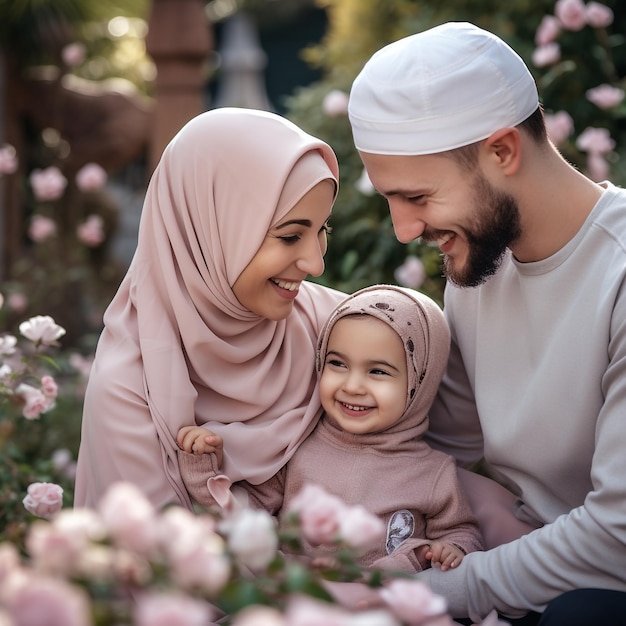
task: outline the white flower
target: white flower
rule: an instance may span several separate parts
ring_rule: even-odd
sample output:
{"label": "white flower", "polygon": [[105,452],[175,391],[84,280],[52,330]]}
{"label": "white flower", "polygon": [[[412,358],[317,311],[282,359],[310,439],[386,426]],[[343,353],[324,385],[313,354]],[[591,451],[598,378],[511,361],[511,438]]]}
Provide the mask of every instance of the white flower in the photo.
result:
{"label": "white flower", "polygon": [[6,335],[1,337],[0,338],[0,355],[4,355],[6,356],[14,354],[17,343],[17,338],[11,335]]}
{"label": "white flower", "polygon": [[363,169],[362,173],[358,180],[355,183],[355,188],[364,195],[371,196],[375,194],[375,189],[371,182],[366,170]]}
{"label": "white flower", "polygon": [[228,531],[228,547],[238,560],[254,571],[262,570],[268,566],[275,557],[278,549],[278,539],[274,520],[266,511],[247,509],[243,509],[236,514]]}
{"label": "white flower", "polygon": [[31,341],[37,344],[52,345],[61,337],[66,333],[65,329],[55,323],[53,318],[49,316],[35,316],[24,322],[19,325],[19,330],[22,335]]}

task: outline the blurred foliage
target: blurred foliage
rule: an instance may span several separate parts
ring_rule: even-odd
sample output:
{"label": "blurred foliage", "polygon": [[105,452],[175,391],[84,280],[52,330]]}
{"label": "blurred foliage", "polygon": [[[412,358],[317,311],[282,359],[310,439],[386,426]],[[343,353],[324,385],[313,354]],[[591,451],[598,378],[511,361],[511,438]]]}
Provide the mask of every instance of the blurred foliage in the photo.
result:
{"label": "blurred foliage", "polygon": [[[338,155],[341,175],[340,191],[331,222],[334,229],[330,239],[326,271],[319,281],[349,292],[374,282],[395,282],[394,271],[409,254],[419,256],[429,276],[420,289],[440,301],[444,283],[441,273],[438,250],[416,242],[404,246],[395,239],[386,202],[378,195],[364,195],[354,187],[362,173],[362,164],[353,146],[347,115],[329,116],[323,112],[324,97],[335,89],[349,94],[351,83],[371,54],[389,42],[447,21],[470,21],[497,34],[520,54],[537,80],[541,99],[546,112],[567,111],[574,120],[576,136],[588,126],[608,127],[617,145],[612,159],[612,180],[617,184],[626,184],[626,165],[619,155],[626,145],[626,103],[614,110],[604,112],[587,100],[585,91],[604,82],[623,87],[626,68],[626,9],[616,0],[604,2],[615,12],[615,22],[606,30],[587,27],[577,32],[564,32],[559,40],[562,50],[562,62],[554,67],[540,68],[534,66],[530,58],[535,48],[535,33],[544,15],[553,14],[555,0],[511,0],[504,5],[498,0],[450,0],[445,3],[419,0],[317,0],[318,5],[327,9],[329,24],[326,35],[320,43],[303,51],[304,58],[323,73],[322,80],[293,94],[287,102],[287,116],[306,130],[330,143]],[[561,149],[568,160],[583,170],[586,156],[577,149],[574,135]]]}
{"label": "blurred foliage", "polygon": [[88,23],[111,19],[116,16],[146,16],[151,0],[0,0],[0,47],[10,52],[25,65],[37,63],[54,63],[58,60],[55,56],[62,46],[72,41],[81,27]]}

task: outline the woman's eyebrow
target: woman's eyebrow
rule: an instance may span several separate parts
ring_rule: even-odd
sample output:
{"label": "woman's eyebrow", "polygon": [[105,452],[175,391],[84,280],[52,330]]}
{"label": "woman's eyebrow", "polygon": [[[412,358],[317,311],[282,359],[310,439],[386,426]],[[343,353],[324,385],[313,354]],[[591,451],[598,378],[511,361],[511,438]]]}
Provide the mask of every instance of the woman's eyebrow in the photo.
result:
{"label": "woman's eyebrow", "polygon": [[303,226],[307,227],[311,227],[312,226],[312,222],[310,220],[306,219],[298,219],[294,220],[290,220],[274,227],[278,230],[290,225],[294,225],[294,224]]}

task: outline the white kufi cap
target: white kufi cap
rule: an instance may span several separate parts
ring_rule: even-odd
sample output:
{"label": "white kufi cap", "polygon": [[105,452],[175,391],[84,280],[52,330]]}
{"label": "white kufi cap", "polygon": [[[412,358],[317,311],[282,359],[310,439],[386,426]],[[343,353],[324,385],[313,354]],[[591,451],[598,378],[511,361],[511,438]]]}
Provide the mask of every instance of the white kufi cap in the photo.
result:
{"label": "white kufi cap", "polygon": [[526,65],[516,52],[495,35],[466,22],[450,22],[402,39],[388,45],[373,55],[356,78],[351,89],[348,111],[356,148],[362,152],[393,155],[414,155],[438,153],[470,144],[486,138],[500,128],[516,126],[532,114],[539,105],[536,84]]}

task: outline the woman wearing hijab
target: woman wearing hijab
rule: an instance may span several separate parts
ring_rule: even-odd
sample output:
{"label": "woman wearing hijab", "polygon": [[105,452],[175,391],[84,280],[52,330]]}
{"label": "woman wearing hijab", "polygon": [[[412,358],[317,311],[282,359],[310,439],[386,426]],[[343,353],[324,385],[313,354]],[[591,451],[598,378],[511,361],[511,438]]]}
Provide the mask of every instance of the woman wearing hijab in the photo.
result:
{"label": "woman wearing hijab", "polygon": [[317,381],[314,359],[316,339],[327,316],[345,294],[305,281],[306,276],[322,274],[328,221],[338,186],[338,164],[331,147],[279,116],[260,111],[226,108],[205,112],[187,123],[167,146],[149,184],[142,213],[136,252],[123,282],[107,310],[85,398],[74,505],[94,507],[111,484],[122,479],[138,485],[157,508],[173,503],[193,507],[180,475],[175,438],[181,426],[200,424],[228,442],[222,468],[232,481],[261,483],[277,473],[315,426],[321,411],[318,402],[311,402]]}
{"label": "woman wearing hijab", "polygon": [[[478,526],[458,481],[455,461],[451,456],[432,449],[422,438],[428,427],[428,413],[443,375],[450,347],[450,334],[441,309],[432,299],[416,291],[393,286],[380,285],[359,290],[336,307],[321,333],[317,355],[317,368],[320,373],[320,395],[324,413],[312,433],[278,474],[263,485],[243,485],[252,505],[265,509],[280,518],[289,512],[295,499],[307,483],[314,483],[351,505],[359,504],[383,520],[387,528],[386,538],[359,559],[362,565],[410,573],[423,570],[435,564],[444,570],[457,567],[466,553],[482,549],[482,539]],[[234,501],[224,498],[212,454],[181,453],[181,466],[186,484],[195,499],[205,506],[224,503],[234,507]],[[227,453],[231,442],[224,438],[224,449]],[[202,437],[202,429],[196,429],[198,437]]]}

